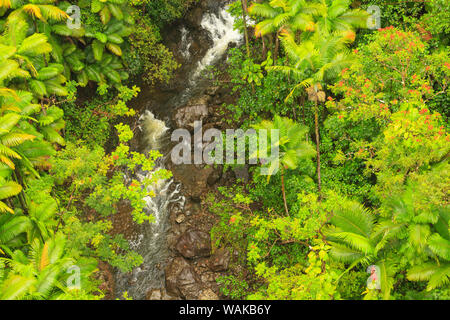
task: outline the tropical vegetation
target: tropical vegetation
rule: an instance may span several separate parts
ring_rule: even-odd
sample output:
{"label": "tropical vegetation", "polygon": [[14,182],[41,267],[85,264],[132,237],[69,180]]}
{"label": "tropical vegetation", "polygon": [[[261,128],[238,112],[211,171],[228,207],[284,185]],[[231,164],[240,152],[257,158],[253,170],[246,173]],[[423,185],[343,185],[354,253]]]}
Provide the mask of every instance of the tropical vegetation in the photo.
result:
{"label": "tropical vegetation", "polygon": [[[391,299],[450,300],[450,115],[449,2],[444,0],[390,2],[379,0],[236,0],[228,7],[235,20],[235,28],[245,35],[245,46],[230,48],[218,71],[236,101],[221,105],[224,121],[236,128],[278,130],[279,136],[270,136],[269,153],[276,144],[280,151],[278,160],[249,166],[250,178],[217,188],[202,199],[206,209],[218,219],[211,231],[212,249],[227,249],[234,254],[229,269],[216,281],[225,299],[329,300]],[[162,40],[162,31],[184,15],[196,0],[80,0],[75,3],[56,0],[0,0],[0,300],[107,299],[99,274],[106,266],[126,273],[141,265],[144,258],[133,250],[123,234],[114,228],[113,219],[125,209],[134,224],[152,223],[154,217],[145,213],[146,196],[154,196],[151,185],[171,177],[171,172],[156,167],[160,152],[139,153],[134,148],[137,112],[128,103],[141,92],[136,80],[156,91],[168,83],[179,64]],[[368,6],[380,7],[380,29],[368,29]],[[153,172],[148,179],[136,180],[138,170]],[[260,174],[263,166],[271,175]]]}

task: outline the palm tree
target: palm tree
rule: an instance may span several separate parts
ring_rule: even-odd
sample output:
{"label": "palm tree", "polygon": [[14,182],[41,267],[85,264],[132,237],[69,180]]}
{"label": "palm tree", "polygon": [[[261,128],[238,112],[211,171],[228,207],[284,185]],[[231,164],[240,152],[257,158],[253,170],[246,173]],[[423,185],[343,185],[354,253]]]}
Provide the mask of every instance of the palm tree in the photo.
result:
{"label": "palm tree", "polygon": [[62,21],[67,19],[68,17],[67,13],[52,4],[56,3],[56,0],[33,0],[29,1],[15,0],[5,1],[0,1],[0,8],[12,9],[14,10],[9,16],[17,16],[36,18],[46,23],[48,20],[55,21]]}
{"label": "palm tree", "polygon": [[[13,59],[17,61],[22,69],[28,72],[22,74],[22,78],[26,78],[30,89],[39,99],[45,96],[56,95],[62,96],[67,95],[67,91],[62,85],[66,80],[62,74],[64,70],[64,65],[55,63],[49,64],[46,57],[52,50],[52,46],[49,44],[47,36],[41,33],[35,33],[27,37],[28,25],[25,20],[18,16],[9,16],[6,23],[6,30],[1,39],[0,44],[2,44],[1,51],[8,54],[8,59]],[[28,90],[28,86],[20,88]]]}
{"label": "palm tree", "polygon": [[367,27],[367,20],[369,16],[366,11],[359,9],[350,10],[349,7],[353,0],[319,0],[316,6],[315,6],[312,14],[314,18],[316,27],[319,32],[329,34],[337,31],[346,32],[353,31],[357,28],[363,28]]}
{"label": "palm tree", "polygon": [[255,37],[262,37],[268,34],[274,34],[276,38],[275,39],[274,60],[276,60],[279,48],[279,40],[278,36],[280,31],[285,28],[289,28],[293,31],[301,30],[302,31],[314,31],[314,22],[311,13],[316,12],[315,4],[311,2],[303,0],[273,0],[269,2],[259,3],[253,3],[248,10],[252,16],[257,17],[264,18],[264,20],[258,23],[255,27]]}
{"label": "palm tree", "polygon": [[15,213],[14,214],[8,213],[4,213],[0,215],[0,254],[7,254],[11,256],[13,249],[20,247],[28,243],[27,240],[27,232],[29,232],[31,225],[30,219],[26,216]]}
{"label": "palm tree", "polygon": [[[291,66],[274,66],[267,69],[280,71],[292,76],[298,82],[286,99],[290,98],[299,88],[307,88],[308,98],[315,103],[314,113],[317,159],[317,175],[319,199],[321,199],[320,145],[319,126],[319,109],[318,102],[325,102],[325,92],[321,89],[328,83],[332,83],[339,72],[351,64],[352,60],[350,58],[347,45],[355,40],[354,28],[364,27],[367,20],[368,14],[360,10],[349,10],[350,0],[319,0],[310,2],[304,1],[292,1],[274,0],[267,4],[255,5],[256,12],[269,18],[261,22],[258,30],[262,32],[272,32],[277,28],[281,28],[279,34],[283,45],[292,62]],[[297,30],[315,32],[304,32],[299,45],[295,39]]]}
{"label": "palm tree", "polygon": [[269,169],[268,182],[272,174],[276,168],[281,168],[281,185],[284,204],[286,215],[290,215],[289,214],[286,198],[284,180],[284,170],[288,169],[292,170],[297,168],[301,160],[308,159],[314,156],[315,152],[312,146],[304,140],[308,128],[300,124],[296,123],[292,120],[286,117],[281,117],[275,114],[273,121],[264,120],[258,124],[253,126],[256,130],[261,129],[265,130],[269,133],[273,130],[279,130],[279,140],[270,142],[268,151],[273,150],[273,145],[277,144],[279,148],[279,155],[278,159],[273,159],[269,165]]}
{"label": "palm tree", "polygon": [[374,264],[380,266],[381,288],[384,299],[388,299],[393,286],[394,276],[397,271],[398,262],[401,258],[399,252],[405,253],[409,252],[410,256],[423,257],[427,260],[410,267],[407,272],[407,279],[413,281],[428,281],[427,290],[446,286],[450,281],[450,237],[448,227],[448,221],[450,221],[450,210],[446,208],[436,208],[431,212],[425,212],[414,207],[414,190],[410,185],[404,193],[393,196],[386,201],[386,208],[390,214],[387,218],[381,219],[375,224],[373,213],[356,202],[351,202],[334,211],[329,225],[322,231],[331,247],[330,255],[334,258],[350,265],[344,273],[359,264],[367,265]]}
{"label": "palm tree", "polygon": [[[5,181],[1,176],[0,179],[0,200],[3,200],[9,198],[18,194],[22,191],[22,189],[21,185],[13,181]],[[0,201],[0,214],[1,214],[5,212],[14,213],[14,211],[7,205],[2,201]]]}
{"label": "palm tree", "polygon": [[314,113],[317,160],[317,175],[319,198],[321,194],[320,152],[319,123],[319,109],[318,102],[325,102],[325,93],[322,89],[323,85],[327,83],[332,83],[339,73],[345,68],[351,65],[353,60],[350,55],[347,45],[351,40],[344,37],[339,33],[332,34],[327,36],[316,31],[309,39],[305,40],[300,44],[296,43],[294,36],[290,31],[284,31],[280,34],[283,45],[292,61],[291,66],[276,66],[268,67],[269,70],[278,71],[282,72],[290,76],[297,82],[286,99],[287,100],[296,93],[298,89],[307,88],[308,98],[315,103]]}
{"label": "palm tree", "polygon": [[378,265],[380,272],[380,279],[381,290],[384,299],[388,299],[393,286],[393,279],[396,269],[391,257],[392,251],[388,250],[380,251],[386,246],[386,242],[380,240],[381,234],[388,229],[392,232],[399,231],[393,225],[375,225],[374,217],[373,213],[356,202],[341,203],[341,207],[335,210],[329,224],[323,231],[329,245],[331,245],[330,255],[337,260],[350,265],[341,276],[359,264],[366,266],[373,264]]}
{"label": "palm tree", "polygon": [[7,264],[10,268],[3,280],[0,276],[0,300],[8,300],[25,298],[30,299],[46,299],[55,298],[62,293],[61,290],[65,290],[61,281],[66,275],[66,269],[75,263],[73,259],[68,257],[65,247],[65,240],[63,234],[58,234],[43,243],[36,238],[32,242],[31,249],[27,257],[20,249],[13,252],[11,258],[4,258],[0,260],[3,262],[3,269],[0,264],[0,274],[5,272],[4,265]]}

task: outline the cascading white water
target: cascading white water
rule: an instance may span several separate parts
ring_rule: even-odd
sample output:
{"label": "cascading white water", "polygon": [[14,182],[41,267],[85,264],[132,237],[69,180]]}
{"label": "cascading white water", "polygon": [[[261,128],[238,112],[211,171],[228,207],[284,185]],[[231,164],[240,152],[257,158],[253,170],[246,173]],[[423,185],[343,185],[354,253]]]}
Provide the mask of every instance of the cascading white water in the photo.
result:
{"label": "cascading white water", "polygon": [[[180,185],[174,182],[172,178],[167,180],[158,180],[154,185],[148,186],[148,192],[153,191],[154,195],[153,197],[148,196],[144,198],[146,205],[145,212],[150,215],[153,215],[154,219],[153,223],[145,223],[139,226],[138,232],[129,240],[130,248],[142,255],[144,262],[140,267],[136,268],[129,274],[119,274],[116,278],[116,294],[120,296],[125,291],[135,299],[144,299],[148,290],[153,288],[158,289],[164,287],[164,272],[165,262],[168,257],[168,250],[166,242],[166,235],[169,228],[168,216],[171,204],[178,205],[181,209],[184,205],[185,198],[180,194]],[[163,142],[168,129],[163,121],[156,119],[152,113],[148,110],[140,117],[140,127],[143,131],[144,141],[147,147],[146,151],[153,150],[160,150],[163,146]],[[153,172],[140,171],[136,174],[136,178],[141,181],[151,177]],[[155,169],[164,168],[165,157],[157,160],[157,165]]]}
{"label": "cascading white water", "polygon": [[[185,200],[180,191],[181,185],[171,179],[160,181],[150,188],[155,193],[155,197],[146,197],[146,213],[154,215],[154,223],[145,223],[139,227],[139,232],[129,242],[131,248],[143,256],[144,260],[143,264],[128,274],[116,273],[116,296],[120,297],[125,290],[133,299],[145,299],[150,289],[159,289],[165,287],[164,269],[169,255],[169,251],[167,243],[167,233],[170,227],[168,219],[171,205],[178,205],[180,210],[184,207]],[[243,38],[239,32],[233,29],[234,19],[226,10],[226,8],[220,7],[214,12],[207,12],[203,15],[201,26],[207,32],[213,43],[204,56],[198,63],[189,77],[184,90],[168,98],[167,104],[173,109],[186,101],[201,83],[198,79],[202,71],[219,60],[225,53],[230,43],[240,44]],[[163,151],[168,130],[165,122],[156,118],[148,109],[140,118],[140,127],[144,133],[143,138],[147,151],[154,149]],[[191,40],[186,28],[180,28],[181,36],[181,49],[186,61],[190,59],[190,52]],[[153,173],[151,172],[139,172],[135,177],[141,181]],[[169,155],[168,151],[163,158],[158,161],[159,168],[164,168],[165,157]]]}
{"label": "cascading white water", "polygon": [[243,38],[242,34],[238,30],[234,30],[233,26],[234,24],[234,18],[227,11],[228,6],[223,7],[217,13],[209,12],[204,14],[201,23],[202,28],[206,30],[213,42],[213,44],[202,59],[198,63],[197,67],[193,74],[191,80],[195,80],[201,73],[204,70],[215,62],[224,55],[230,43],[240,44]]}
{"label": "cascading white water", "polygon": [[188,29],[187,31],[186,27],[182,26],[180,30],[181,34],[181,40],[180,51],[185,60],[189,60],[191,55],[189,50],[192,44],[191,41],[192,40],[188,38]]}

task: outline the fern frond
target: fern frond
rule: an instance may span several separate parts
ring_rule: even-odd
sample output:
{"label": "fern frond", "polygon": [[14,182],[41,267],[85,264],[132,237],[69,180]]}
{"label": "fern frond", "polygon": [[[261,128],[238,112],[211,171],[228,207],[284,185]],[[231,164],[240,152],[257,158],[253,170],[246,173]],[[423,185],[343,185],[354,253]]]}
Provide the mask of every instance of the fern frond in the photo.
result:
{"label": "fern frond", "polygon": [[2,81],[6,79],[11,78],[11,76],[15,71],[19,69],[19,65],[16,61],[8,59],[0,62],[0,81]]}
{"label": "fern frond", "polygon": [[52,51],[51,45],[48,43],[47,38],[44,34],[36,33],[24,39],[17,52],[20,54],[31,56],[35,56],[48,53]]}
{"label": "fern frond", "polygon": [[51,5],[39,5],[40,10],[43,16],[47,19],[57,21],[63,21],[69,18],[68,14],[62,10],[55,6]]}
{"label": "fern frond", "polygon": [[[26,37],[27,32],[28,28],[28,25],[25,19],[18,14],[13,14],[14,12],[8,16],[6,24],[6,28],[7,32],[4,36],[8,45],[15,47],[19,46]],[[19,12],[14,11],[17,13]]]}
{"label": "fern frond", "polygon": [[7,181],[9,182],[4,182],[4,183],[0,185],[0,199],[5,199],[16,195],[20,193],[22,189],[22,186],[19,184],[13,181]]}
{"label": "fern frond", "polygon": [[449,285],[450,283],[450,263],[446,263],[446,264],[441,265],[431,276],[428,282],[427,289],[427,291],[430,291],[436,288],[441,287],[445,287]]}
{"label": "fern frond", "polygon": [[7,215],[0,216],[0,244],[4,244],[8,242],[22,233],[26,232],[31,226],[29,218],[25,216],[19,216],[11,215],[7,214]]}
{"label": "fern frond", "polygon": [[33,135],[22,133],[10,133],[0,137],[1,144],[2,144],[7,147],[13,147],[17,146],[25,141],[34,139],[36,137]]}
{"label": "fern frond", "polygon": [[49,262],[48,255],[48,242],[46,242],[43,247],[42,250],[41,257],[40,255],[39,267],[39,271],[41,271],[48,266]]}
{"label": "fern frond", "polygon": [[434,253],[438,256],[448,261],[450,261],[450,241],[446,239],[443,238],[440,234],[436,233],[435,233],[429,237],[428,242],[428,246],[431,250]]}
{"label": "fern frond", "polygon": [[15,169],[15,165],[14,164],[9,158],[5,156],[0,154],[0,162],[7,165],[10,169],[14,170]]}
{"label": "fern frond", "polygon": [[18,275],[14,275],[7,278],[2,284],[0,288],[0,300],[13,300],[22,298],[27,292],[34,282],[34,279],[23,277]]}
{"label": "fern frond", "polygon": [[257,3],[253,3],[248,9],[248,11],[251,16],[258,17],[269,18],[273,18],[279,14],[281,10],[274,8],[267,3],[263,3],[261,4]]}
{"label": "fern frond", "polygon": [[38,5],[32,4],[27,4],[22,7],[22,10],[33,17],[37,17],[36,18],[45,22],[47,22],[46,21],[42,15],[41,11]]}
{"label": "fern frond", "polygon": [[1,144],[0,145],[0,155],[5,157],[9,157],[17,159],[21,159],[21,156],[15,151]]}

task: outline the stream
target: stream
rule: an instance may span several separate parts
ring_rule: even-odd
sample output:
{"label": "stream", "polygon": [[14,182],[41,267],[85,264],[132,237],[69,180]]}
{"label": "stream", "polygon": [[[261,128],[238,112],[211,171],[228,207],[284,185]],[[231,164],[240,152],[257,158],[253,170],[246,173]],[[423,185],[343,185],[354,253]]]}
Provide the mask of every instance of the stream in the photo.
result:
{"label": "stream", "polygon": [[[165,168],[170,160],[170,137],[171,127],[170,114],[177,108],[184,105],[191,98],[200,93],[204,85],[203,72],[223,58],[231,42],[237,45],[242,44],[242,35],[237,31],[233,29],[234,18],[226,11],[226,5],[223,3],[208,7],[203,13],[200,25],[200,32],[202,36],[207,36],[209,45],[203,56],[197,57],[192,51],[193,38],[188,27],[182,23],[178,26],[179,42],[178,47],[186,70],[182,76],[185,87],[175,92],[168,92],[164,97],[152,102],[142,114],[140,118],[140,129],[142,133],[141,143],[144,147],[143,151],[158,150],[164,155],[157,162],[157,167]],[[181,184],[173,179],[161,181],[150,188],[155,192],[156,197],[146,197],[146,213],[155,217],[154,222],[150,224],[146,223],[139,225],[129,242],[131,248],[143,256],[144,262],[130,273],[115,272],[115,297],[120,299],[125,291],[134,299],[138,300],[148,298],[148,292],[154,289],[161,289],[161,292],[165,292],[165,269],[170,253],[167,242],[167,235],[170,231],[169,212],[176,206],[178,210],[182,210],[186,200],[181,191]],[[142,180],[153,173],[141,171],[136,175],[137,179]],[[171,296],[162,296],[161,299],[167,299]]]}

